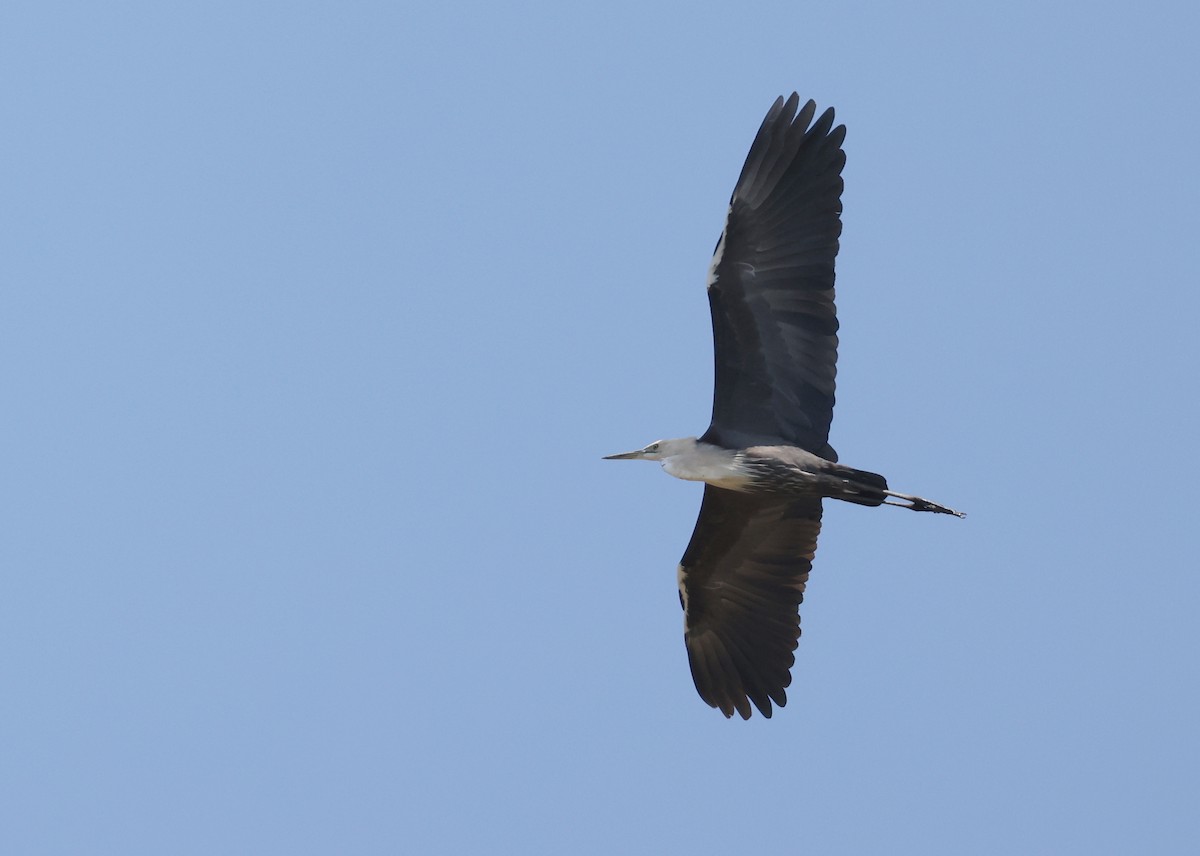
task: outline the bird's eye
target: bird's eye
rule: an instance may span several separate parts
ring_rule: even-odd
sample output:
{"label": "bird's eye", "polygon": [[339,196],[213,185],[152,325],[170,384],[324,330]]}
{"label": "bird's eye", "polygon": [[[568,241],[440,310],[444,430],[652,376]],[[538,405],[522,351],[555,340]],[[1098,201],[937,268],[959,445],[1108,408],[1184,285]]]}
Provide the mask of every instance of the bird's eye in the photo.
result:
{"label": "bird's eye", "polygon": [[653,452],[658,451],[659,447],[659,443],[653,443],[648,446],[645,451],[649,452]]}

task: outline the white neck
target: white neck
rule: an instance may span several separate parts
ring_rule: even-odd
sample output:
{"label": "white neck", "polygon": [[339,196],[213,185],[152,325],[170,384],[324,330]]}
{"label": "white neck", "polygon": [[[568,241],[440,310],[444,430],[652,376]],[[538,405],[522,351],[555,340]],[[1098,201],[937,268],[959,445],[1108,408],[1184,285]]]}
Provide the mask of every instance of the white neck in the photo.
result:
{"label": "white neck", "polygon": [[704,443],[697,443],[693,449],[662,459],[662,467],[667,473],[677,478],[694,481],[700,481],[720,487],[731,489],[744,488],[750,479],[742,470],[737,459],[737,453]]}

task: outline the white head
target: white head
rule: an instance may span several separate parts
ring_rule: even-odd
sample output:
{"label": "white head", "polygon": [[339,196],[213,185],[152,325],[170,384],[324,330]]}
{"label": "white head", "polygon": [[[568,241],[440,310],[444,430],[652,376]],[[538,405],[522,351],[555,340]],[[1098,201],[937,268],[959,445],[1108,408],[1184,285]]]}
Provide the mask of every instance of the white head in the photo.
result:
{"label": "white head", "polygon": [[654,442],[639,450],[604,457],[605,460],[664,460],[676,456],[693,452],[696,448],[698,440],[694,437],[667,439]]}

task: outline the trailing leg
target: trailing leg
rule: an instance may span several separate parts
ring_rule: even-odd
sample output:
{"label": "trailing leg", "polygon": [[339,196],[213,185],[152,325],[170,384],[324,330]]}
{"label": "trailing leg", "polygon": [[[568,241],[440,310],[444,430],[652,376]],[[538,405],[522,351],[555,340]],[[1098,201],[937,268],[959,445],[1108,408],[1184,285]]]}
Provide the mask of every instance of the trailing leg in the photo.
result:
{"label": "trailing leg", "polygon": [[926,499],[920,497],[898,493],[888,490],[882,491],[888,496],[903,500],[903,502],[894,502],[885,500],[884,504],[905,508],[916,511],[950,514],[960,518],[965,518],[965,513],[957,511]]}

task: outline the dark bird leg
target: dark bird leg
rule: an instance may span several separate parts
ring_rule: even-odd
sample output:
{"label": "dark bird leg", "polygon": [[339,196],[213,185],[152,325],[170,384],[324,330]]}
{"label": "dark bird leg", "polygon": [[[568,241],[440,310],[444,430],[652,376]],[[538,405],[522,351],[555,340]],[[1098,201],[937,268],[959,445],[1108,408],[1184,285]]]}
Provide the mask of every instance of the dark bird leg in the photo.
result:
{"label": "dark bird leg", "polygon": [[906,495],[885,489],[884,494],[906,501],[904,502],[893,502],[885,500],[884,504],[905,508],[916,511],[950,514],[960,518],[965,518],[965,513],[957,511],[917,496]]}

